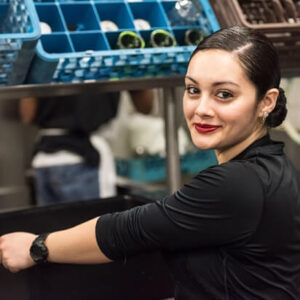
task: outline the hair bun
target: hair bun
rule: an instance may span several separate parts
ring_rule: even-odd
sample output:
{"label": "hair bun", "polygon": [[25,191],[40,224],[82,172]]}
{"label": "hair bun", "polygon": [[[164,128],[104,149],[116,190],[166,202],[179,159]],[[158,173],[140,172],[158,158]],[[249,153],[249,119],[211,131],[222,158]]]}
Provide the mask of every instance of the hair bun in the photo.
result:
{"label": "hair bun", "polygon": [[283,95],[286,101],[285,93],[284,89],[280,87],[277,89],[279,90],[279,94]]}
{"label": "hair bun", "polygon": [[277,89],[279,90],[279,94],[277,100],[276,105],[273,111],[271,112],[266,121],[267,126],[272,127],[276,127],[280,125],[284,120],[287,114],[287,106],[286,108],[287,100],[285,95],[285,91],[280,87]]}

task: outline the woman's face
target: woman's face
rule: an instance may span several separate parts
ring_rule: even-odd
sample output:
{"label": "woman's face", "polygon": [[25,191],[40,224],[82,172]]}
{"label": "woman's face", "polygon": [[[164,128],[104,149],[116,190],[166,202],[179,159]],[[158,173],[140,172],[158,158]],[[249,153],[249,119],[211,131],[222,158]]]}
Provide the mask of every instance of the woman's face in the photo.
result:
{"label": "woman's face", "polygon": [[187,71],[185,82],[186,89],[184,94],[183,103],[184,114],[195,146],[201,149],[214,149],[222,151],[239,144],[252,135],[258,128],[258,107],[256,103],[256,90],[254,85],[250,82],[241,66],[237,56],[226,51],[213,49],[209,50],[200,51],[192,58]]}

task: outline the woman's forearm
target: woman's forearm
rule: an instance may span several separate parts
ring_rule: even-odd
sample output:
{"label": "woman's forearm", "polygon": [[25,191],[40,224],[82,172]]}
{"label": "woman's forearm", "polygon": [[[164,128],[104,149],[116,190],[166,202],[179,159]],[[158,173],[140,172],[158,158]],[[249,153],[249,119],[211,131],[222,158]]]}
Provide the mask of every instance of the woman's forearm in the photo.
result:
{"label": "woman's forearm", "polygon": [[89,264],[102,263],[106,263],[111,261],[105,256],[99,248],[97,243],[95,229],[98,218],[93,219],[69,229],[64,230],[52,233],[47,238],[45,243],[48,248],[49,253],[48,260],[49,262],[62,263]]}
{"label": "woman's forearm", "polygon": [[[96,223],[98,218],[96,218],[71,228],[55,232],[49,234],[45,242],[49,253],[48,260],[49,262],[82,264],[99,263],[106,263],[111,261],[105,256],[99,248],[97,243],[95,229],[96,231]],[[32,233],[24,232],[14,232],[0,236],[0,264],[12,272],[17,272],[23,269],[29,268],[35,264],[30,254],[30,248],[37,235]]]}

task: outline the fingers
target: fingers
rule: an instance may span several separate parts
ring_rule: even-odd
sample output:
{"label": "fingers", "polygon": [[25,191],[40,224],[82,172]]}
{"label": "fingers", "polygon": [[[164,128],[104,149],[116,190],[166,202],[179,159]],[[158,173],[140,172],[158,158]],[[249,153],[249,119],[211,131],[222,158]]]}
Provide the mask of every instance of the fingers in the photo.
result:
{"label": "fingers", "polygon": [[13,266],[9,259],[5,256],[5,248],[4,250],[1,244],[1,241],[0,243],[0,265],[2,264],[4,268],[5,268],[11,272],[14,273],[16,273],[20,271],[20,269]]}
{"label": "fingers", "polygon": [[19,268],[9,267],[5,267],[6,269],[12,273],[17,273],[21,270]]}
{"label": "fingers", "polygon": [[0,264],[2,264],[2,238],[0,235]]}
{"label": "fingers", "polygon": [[34,234],[22,232],[14,232],[0,236],[0,262],[5,268],[14,273],[18,272],[23,269],[30,267],[34,265],[32,258],[30,257],[29,250],[33,240],[34,240],[35,236]]}
{"label": "fingers", "polygon": [[3,260],[2,264],[4,268],[5,268],[11,272],[14,273],[16,273],[20,271],[20,269],[15,267],[10,266],[10,264],[4,260]]}
{"label": "fingers", "polygon": [[6,261],[3,256],[4,256],[4,250],[3,239],[1,235],[0,240],[0,264],[2,264],[4,268],[8,269],[9,271],[10,269],[8,263]]}

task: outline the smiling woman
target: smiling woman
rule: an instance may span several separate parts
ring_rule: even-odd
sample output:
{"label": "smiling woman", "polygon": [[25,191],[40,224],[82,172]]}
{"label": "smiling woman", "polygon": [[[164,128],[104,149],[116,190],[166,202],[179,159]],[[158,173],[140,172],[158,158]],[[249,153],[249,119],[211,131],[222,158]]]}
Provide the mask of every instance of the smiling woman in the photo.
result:
{"label": "smiling woman", "polygon": [[229,52],[222,50],[214,49],[212,50],[200,51],[193,56],[187,72],[186,81],[186,90],[183,101],[184,111],[193,141],[196,146],[201,149],[215,149],[219,162],[228,161],[241,151],[240,147],[244,148],[244,145],[249,144],[258,138],[266,134],[266,130],[259,118],[263,110],[271,110],[275,104],[278,93],[277,89],[273,92],[274,96],[268,103],[271,107],[262,106],[258,106],[256,102],[256,90],[254,85],[247,77],[237,57]]}
{"label": "smiling woman", "polygon": [[221,31],[209,37],[199,45],[192,55],[186,76],[186,90],[183,103],[184,111],[194,144],[201,149],[215,149],[219,162],[224,162],[229,160],[250,144],[267,133],[267,126],[273,127],[280,125],[286,115],[286,101],[283,90],[279,89],[280,77],[280,72],[277,54],[271,43],[265,37],[251,33],[247,28],[234,27],[225,31]]}
{"label": "smiling woman", "polygon": [[[215,149],[219,163],[200,172],[188,183],[173,194],[161,200],[123,212],[104,215],[69,229],[39,236],[29,233],[11,233],[0,237],[0,258],[7,269],[15,272],[40,262],[77,263],[102,263],[118,260],[126,261],[128,257],[147,251],[158,249],[162,250],[175,280],[175,299],[197,299],[238,300],[261,299],[279,300],[300,299],[300,214],[299,183],[294,169],[283,152],[283,143],[271,141],[267,128],[279,125],[284,120],[286,112],[284,92],[279,88],[280,74],[277,54],[271,43],[262,35],[250,29],[237,27],[219,30],[202,41],[191,57],[186,76],[186,89],[183,100],[184,112],[193,142],[199,149]],[[48,250],[34,253],[39,248]]]}

